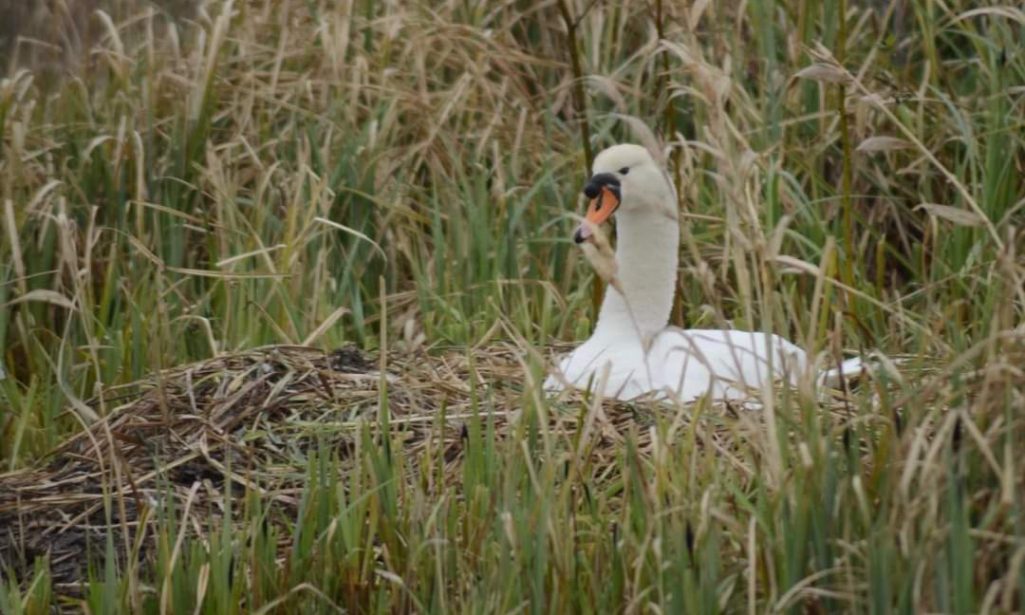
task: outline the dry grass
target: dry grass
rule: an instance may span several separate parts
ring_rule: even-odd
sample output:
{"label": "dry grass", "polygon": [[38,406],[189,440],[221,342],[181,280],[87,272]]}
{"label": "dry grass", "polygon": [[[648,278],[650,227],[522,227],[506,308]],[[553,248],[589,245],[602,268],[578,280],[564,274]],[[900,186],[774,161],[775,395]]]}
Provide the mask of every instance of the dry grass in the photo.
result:
{"label": "dry grass", "polygon": [[[106,420],[74,436],[51,453],[42,466],[1,476],[0,523],[6,529],[0,541],[0,559],[18,564],[26,574],[36,557],[49,557],[55,580],[62,586],[79,584],[86,576],[84,553],[90,544],[102,545],[109,533],[119,539],[118,550],[123,556],[145,557],[147,552],[132,553],[136,536],[145,536],[157,519],[153,511],[167,505],[166,497],[177,498],[179,509],[195,509],[214,513],[208,517],[191,519],[202,534],[229,508],[223,501],[226,495],[249,492],[265,499],[274,522],[296,517],[310,455],[319,450],[337,457],[346,469],[360,454],[361,437],[368,433],[379,444],[382,412],[389,413],[396,437],[414,460],[431,445],[451,465],[461,454],[470,405],[465,357],[437,358],[425,364],[420,356],[390,367],[403,376],[382,375],[353,347],[329,354],[312,348],[274,346],[188,365],[107,392],[107,399],[90,405],[110,407]],[[506,379],[516,364],[503,351],[480,354],[488,363],[479,373],[482,377]],[[493,417],[505,425],[510,410]],[[117,501],[112,519],[105,504]],[[515,407],[515,394],[502,405]],[[387,407],[378,404],[385,394]]]}
{"label": "dry grass", "polygon": [[[105,398],[88,404],[95,412],[107,408],[105,419],[61,444],[36,466],[0,475],[0,558],[18,575],[31,575],[33,561],[45,558],[56,590],[82,596],[88,574],[87,552],[110,539],[122,567],[152,566],[156,544],[150,541],[167,510],[187,511],[179,522],[190,540],[208,541],[230,516],[231,523],[244,529],[252,514],[248,507],[230,504],[232,499],[258,498],[265,523],[287,529],[300,514],[311,459],[323,454],[333,460],[332,473],[350,474],[365,461],[364,447],[394,448],[401,479],[419,485],[425,497],[436,498],[461,489],[467,447],[514,447],[539,418],[546,444],[537,462],[564,465],[567,473],[588,472],[573,479],[600,491],[625,480],[619,465],[626,441],[647,465],[658,460],[661,436],[672,440],[689,431],[706,448],[751,476],[742,448],[761,445],[762,414],[739,406],[670,408],[659,404],[609,404],[568,393],[565,400],[584,409],[578,413],[559,405],[543,415],[529,416],[531,406],[518,382],[527,371],[527,350],[506,344],[462,353],[408,354],[391,359],[382,373],[375,361],[351,346],[331,353],[307,347],[271,346],[182,366],[106,392]],[[843,425],[850,414],[849,401],[840,394],[833,404],[819,407]],[[672,419],[663,435],[656,428],[660,415]],[[608,513],[622,514],[622,501],[615,499]],[[348,498],[359,497],[344,486]]]}

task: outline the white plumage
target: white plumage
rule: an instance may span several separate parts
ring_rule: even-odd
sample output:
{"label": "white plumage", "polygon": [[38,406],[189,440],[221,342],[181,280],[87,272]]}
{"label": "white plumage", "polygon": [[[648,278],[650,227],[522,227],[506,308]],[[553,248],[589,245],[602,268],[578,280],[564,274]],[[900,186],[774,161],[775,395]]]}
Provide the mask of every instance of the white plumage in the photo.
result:
{"label": "white plumage", "polygon": [[[595,160],[589,194],[593,198],[585,225],[600,224],[614,212],[617,218],[616,283],[608,287],[592,337],[562,359],[543,385],[547,391],[559,391],[566,387],[601,389],[602,396],[628,400],[647,394],[687,403],[705,395],[718,400],[747,398],[770,382],[782,380],[795,384],[808,367],[808,358],[802,349],[779,336],[760,332],[717,330],[684,330],[667,325],[673,302],[678,263],[679,227],[674,189],[665,173],[642,146],[616,145],[601,152]],[[848,374],[860,371],[860,361],[854,358],[835,370],[818,373],[819,381],[836,377],[840,370]],[[593,197],[602,186],[618,192],[609,204]],[[591,236],[590,225],[575,235],[581,242]]]}

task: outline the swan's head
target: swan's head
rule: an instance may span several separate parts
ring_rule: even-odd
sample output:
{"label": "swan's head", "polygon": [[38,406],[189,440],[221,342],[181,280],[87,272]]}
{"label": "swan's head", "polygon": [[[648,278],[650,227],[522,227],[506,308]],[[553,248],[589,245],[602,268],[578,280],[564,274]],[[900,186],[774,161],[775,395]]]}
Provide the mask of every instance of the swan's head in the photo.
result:
{"label": "swan's head", "polygon": [[671,201],[671,207],[675,212],[675,200],[672,187],[663,168],[656,162],[645,147],[632,144],[620,144],[608,148],[599,153],[593,163],[593,173],[584,188],[584,194],[590,199],[584,221],[574,234],[574,242],[579,243],[592,239],[592,227],[601,225],[617,212],[623,215],[650,210],[659,212],[665,208],[667,201]]}

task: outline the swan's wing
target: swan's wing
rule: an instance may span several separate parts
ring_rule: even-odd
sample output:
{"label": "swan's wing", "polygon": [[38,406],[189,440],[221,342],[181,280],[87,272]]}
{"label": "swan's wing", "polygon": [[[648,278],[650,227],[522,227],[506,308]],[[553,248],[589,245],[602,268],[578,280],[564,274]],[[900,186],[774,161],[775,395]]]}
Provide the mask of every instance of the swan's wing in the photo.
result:
{"label": "swan's wing", "polygon": [[664,386],[676,392],[681,399],[688,400],[707,393],[716,398],[733,399],[747,397],[767,383],[784,377],[793,383],[806,365],[805,353],[798,347],[778,336],[755,332],[716,330],[683,330],[671,326],[656,338],[652,348],[653,361],[661,364],[660,379]]}
{"label": "swan's wing", "polygon": [[864,371],[869,370],[870,364],[860,357],[845,360],[835,368],[823,370],[819,373],[817,383],[834,388],[840,388],[844,380],[858,377]]}

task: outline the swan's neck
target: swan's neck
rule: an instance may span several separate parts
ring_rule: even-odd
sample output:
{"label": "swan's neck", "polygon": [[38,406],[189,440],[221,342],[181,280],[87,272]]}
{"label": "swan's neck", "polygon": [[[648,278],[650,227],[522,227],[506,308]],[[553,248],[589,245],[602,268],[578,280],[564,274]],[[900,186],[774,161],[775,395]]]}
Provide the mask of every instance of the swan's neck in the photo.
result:
{"label": "swan's neck", "polygon": [[640,335],[645,342],[667,326],[674,298],[678,263],[679,228],[678,221],[661,212],[645,211],[641,212],[624,212],[617,216],[617,240],[616,257],[621,293],[611,286],[607,287],[594,336]]}

